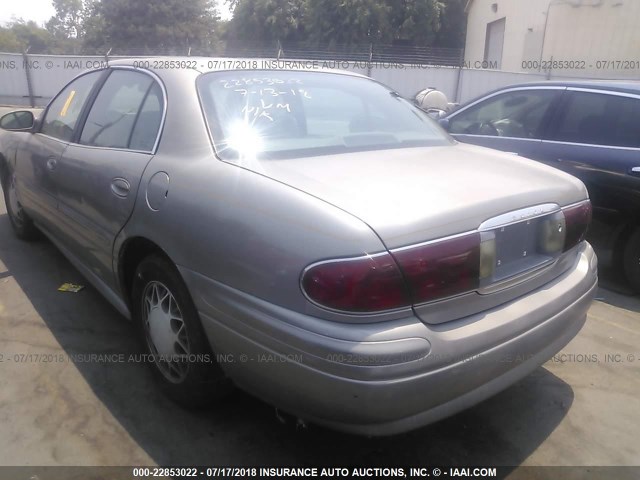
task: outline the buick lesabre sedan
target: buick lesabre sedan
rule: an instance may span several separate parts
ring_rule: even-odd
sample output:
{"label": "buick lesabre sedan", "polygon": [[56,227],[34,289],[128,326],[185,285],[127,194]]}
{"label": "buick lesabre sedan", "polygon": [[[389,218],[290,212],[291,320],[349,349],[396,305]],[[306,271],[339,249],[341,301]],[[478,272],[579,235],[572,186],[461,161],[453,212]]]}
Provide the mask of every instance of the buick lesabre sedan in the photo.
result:
{"label": "buick lesabre sedan", "polygon": [[592,212],[587,192],[580,180],[548,166],[477,146],[458,144],[426,115],[387,87],[370,79],[346,72],[287,70],[207,70],[207,60],[189,59],[190,68],[164,70],[149,62],[118,61],[103,69],[84,73],[65,86],[36,121],[30,112],[17,112],[0,120],[2,181],[8,214],[16,234],[26,240],[42,231],[122,314],[134,321],[161,387],[176,401],[187,406],[207,405],[236,385],[302,420],[362,434],[385,435],[414,429],[474,405],[526,376],[569,342],[582,327],[597,284],[597,259],[584,237]]}

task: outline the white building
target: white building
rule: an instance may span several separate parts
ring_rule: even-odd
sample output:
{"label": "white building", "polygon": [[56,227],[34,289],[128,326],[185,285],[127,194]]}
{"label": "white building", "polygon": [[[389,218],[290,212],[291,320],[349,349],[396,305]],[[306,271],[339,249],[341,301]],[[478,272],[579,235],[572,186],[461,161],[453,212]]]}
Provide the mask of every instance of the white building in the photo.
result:
{"label": "white building", "polygon": [[490,67],[512,72],[527,71],[547,71],[551,69],[554,75],[612,78],[640,78],[640,0],[469,0],[466,7],[468,16],[465,58],[465,63],[473,69],[484,61],[489,62]]}

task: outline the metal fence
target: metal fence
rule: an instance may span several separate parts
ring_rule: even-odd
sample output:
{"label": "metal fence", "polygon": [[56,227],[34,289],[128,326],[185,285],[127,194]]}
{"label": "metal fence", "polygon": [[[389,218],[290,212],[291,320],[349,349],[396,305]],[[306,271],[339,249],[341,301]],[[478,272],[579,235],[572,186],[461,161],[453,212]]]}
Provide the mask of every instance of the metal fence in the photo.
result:
{"label": "metal fence", "polygon": [[286,42],[276,41],[271,43],[239,41],[227,41],[210,48],[187,47],[183,48],[141,48],[133,47],[108,49],[102,51],[83,49],[77,52],[67,52],[71,54],[118,56],[196,56],[238,58],[293,59],[368,62],[393,62],[410,64],[452,66],[460,66],[463,61],[463,49],[455,48],[424,47],[405,45],[395,45],[368,43],[356,44],[311,44],[304,42]]}
{"label": "metal fence", "polygon": [[[550,79],[569,79],[550,73],[522,73],[464,68],[444,51],[443,57],[436,56],[441,53],[434,49],[429,53],[423,50],[422,54],[411,53],[411,49],[406,49],[403,57],[395,51],[388,53],[382,48],[362,59],[363,52],[357,51],[352,58],[350,53],[344,50],[341,55],[336,48],[324,51],[297,51],[281,45],[277,54],[260,58],[286,60],[330,60],[331,67],[348,70],[367,75],[393,88],[405,97],[411,97],[424,88],[431,87],[443,91],[451,102],[463,103],[490,90],[507,85]],[[43,106],[68,82],[83,70],[103,67],[109,59],[121,58],[120,56],[90,55],[81,56],[61,55],[39,55],[7,53],[0,53],[0,104],[8,105]],[[253,58],[245,51],[243,56],[230,48],[225,53],[236,58]],[[454,64],[447,66],[447,59]],[[130,58],[135,55],[125,55]]]}

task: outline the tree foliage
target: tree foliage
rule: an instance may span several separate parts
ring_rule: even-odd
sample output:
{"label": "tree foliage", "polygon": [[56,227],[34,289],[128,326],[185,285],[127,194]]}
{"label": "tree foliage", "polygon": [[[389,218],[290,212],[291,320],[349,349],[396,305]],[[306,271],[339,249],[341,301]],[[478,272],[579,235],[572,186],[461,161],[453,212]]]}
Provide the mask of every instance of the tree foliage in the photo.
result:
{"label": "tree foliage", "polygon": [[440,27],[436,34],[435,42],[439,47],[460,48],[464,47],[466,32],[466,14],[464,10],[468,0],[448,0],[444,3],[441,15]]}
{"label": "tree foliage", "polygon": [[225,0],[233,10],[233,18],[229,26],[229,38],[258,41],[299,40],[311,45],[322,43],[344,44],[381,43],[399,43],[422,46],[434,45],[439,46],[462,47],[465,27],[464,0]]}
{"label": "tree foliage", "polygon": [[0,27],[0,51],[22,53],[28,49],[30,53],[56,53],[56,47],[57,43],[49,32],[32,21],[26,21],[19,19],[11,22],[5,27]]}
{"label": "tree foliage", "polygon": [[390,8],[387,2],[375,0],[314,0],[307,2],[309,42],[315,43],[355,44],[378,41],[388,41],[391,35],[389,20]]}
{"label": "tree foliage", "polygon": [[147,0],[143,2],[138,0],[102,0],[93,3],[85,21],[85,45],[95,48],[111,48],[115,51],[138,53],[147,53],[157,51],[178,50],[184,53],[190,47],[205,49],[215,46],[218,19],[214,3],[210,0]]}
{"label": "tree foliage", "polygon": [[81,38],[84,34],[83,22],[88,6],[81,0],[52,0],[52,3],[57,13],[47,22],[46,27],[48,31],[57,37],[68,38]]}
{"label": "tree foliage", "polygon": [[227,37],[233,40],[246,40],[253,39],[263,42],[274,42],[278,40],[303,40],[305,36],[305,0],[272,0],[238,1],[234,0],[231,4],[233,11],[233,17],[229,25]]}
{"label": "tree foliage", "polygon": [[322,44],[362,45],[368,43],[397,43],[407,45],[452,47],[459,48],[463,47],[466,25],[464,7],[467,0],[224,0],[233,11],[233,18],[228,22],[219,21],[214,0],[51,0],[56,12],[43,29],[34,23],[17,20],[0,29],[0,51],[23,51],[29,46],[32,53],[106,53],[110,48],[113,53],[186,53],[191,46],[198,53],[214,53],[221,39],[234,42],[249,42],[275,46],[276,41],[295,42],[310,46]]}
{"label": "tree foliage", "polygon": [[391,13],[389,21],[393,34],[393,40],[400,40],[410,44],[421,45],[432,45],[440,26],[442,14],[444,10],[444,6],[442,2],[434,0],[393,0],[389,2]]}

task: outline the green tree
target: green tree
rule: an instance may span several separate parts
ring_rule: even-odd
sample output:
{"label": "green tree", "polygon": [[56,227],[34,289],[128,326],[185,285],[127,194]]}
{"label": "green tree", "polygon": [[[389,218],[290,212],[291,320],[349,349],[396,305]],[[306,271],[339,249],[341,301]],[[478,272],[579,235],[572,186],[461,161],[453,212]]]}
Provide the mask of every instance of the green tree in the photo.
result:
{"label": "green tree", "polygon": [[113,53],[161,53],[174,51],[185,54],[189,46],[204,52],[216,46],[218,17],[213,0],[149,0],[145,1],[135,0],[99,0],[88,7],[84,22],[85,37],[84,46],[88,48],[99,49],[113,48]]}
{"label": "green tree", "polygon": [[228,28],[228,38],[235,40],[256,40],[262,42],[274,42],[278,40],[303,40],[305,36],[304,28],[305,12],[305,0],[234,0],[229,4],[233,9],[233,16]]}
{"label": "green tree", "polygon": [[310,43],[354,44],[373,42],[377,41],[388,42],[391,38],[392,27],[390,21],[391,8],[386,2],[377,0],[307,0],[307,12],[309,39]]}
{"label": "green tree", "polygon": [[52,53],[51,47],[53,43],[51,35],[47,30],[39,26],[33,21],[25,21],[22,19],[11,21],[6,28],[0,28],[0,50],[11,52],[23,52],[28,48],[30,53]]}
{"label": "green tree", "polygon": [[14,31],[9,27],[0,27],[0,52],[14,53],[18,53],[24,51],[24,46],[17,37]]}
{"label": "green tree", "polygon": [[387,2],[391,10],[390,17],[390,23],[393,30],[393,40],[402,40],[410,44],[421,46],[431,45],[434,41],[440,26],[440,20],[444,7],[442,2],[435,0],[388,0]]}
{"label": "green tree", "polygon": [[56,11],[56,15],[52,17],[46,24],[47,30],[57,37],[62,38],[81,38],[84,34],[84,29],[83,22],[85,14],[85,5],[82,0],[51,0]]}
{"label": "green tree", "polygon": [[463,48],[466,35],[466,14],[464,10],[467,0],[447,0],[441,13],[440,27],[436,35],[434,44],[440,47],[459,48]]}

